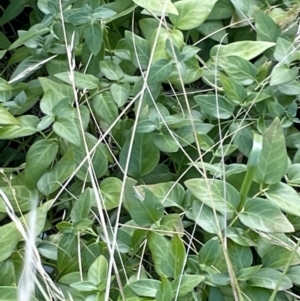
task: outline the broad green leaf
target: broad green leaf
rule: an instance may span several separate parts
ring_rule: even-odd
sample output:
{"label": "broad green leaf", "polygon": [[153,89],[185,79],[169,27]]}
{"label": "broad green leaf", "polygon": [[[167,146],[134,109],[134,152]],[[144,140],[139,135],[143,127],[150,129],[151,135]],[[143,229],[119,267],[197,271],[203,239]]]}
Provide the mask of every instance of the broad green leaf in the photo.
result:
{"label": "broad green leaf", "polygon": [[75,223],[79,222],[83,219],[87,218],[90,211],[92,202],[92,198],[94,197],[93,192],[91,188],[87,188],[79,197],[75,202],[72,208],[70,216],[73,223]]}
{"label": "broad green leaf", "polygon": [[141,121],[137,123],[136,133],[148,133],[153,132],[156,128],[156,123],[150,120],[141,120]]}
{"label": "broad green leaf", "polygon": [[173,14],[177,15],[178,13],[177,9],[171,1],[172,0],[133,0],[134,3],[147,10],[151,12],[163,12],[166,14]]}
{"label": "broad green leaf", "polygon": [[76,290],[84,292],[92,292],[97,290],[97,287],[93,282],[89,281],[78,281],[80,282],[75,282],[70,284],[71,287],[76,289]]}
{"label": "broad green leaf", "polygon": [[237,277],[239,281],[246,281],[248,280],[254,275],[261,269],[262,265],[257,265],[255,266],[247,267],[239,270]]}
{"label": "broad green leaf", "polygon": [[107,273],[108,267],[108,263],[106,259],[103,255],[100,255],[93,263],[89,268],[88,271],[88,280],[95,284],[97,286],[100,284],[106,283]]}
{"label": "broad green leaf", "polygon": [[131,58],[133,62],[136,67],[139,67],[139,65],[143,68],[141,69],[146,69],[148,66],[149,61],[150,57],[150,53],[151,49],[149,41],[140,37],[129,31],[125,31],[125,38],[130,51]]}
{"label": "broad green leaf", "polygon": [[248,85],[252,84],[255,80],[256,76],[256,69],[253,64],[245,59],[241,58],[243,57],[236,56],[232,55],[225,57],[218,57],[217,63],[226,73],[229,77],[243,85]]}
{"label": "broad green leaf", "polygon": [[286,290],[292,287],[293,285],[289,278],[285,275],[282,280],[281,278],[282,274],[283,273],[273,268],[262,268],[254,275],[248,280],[248,284],[252,286],[262,287],[263,288],[272,289],[272,290],[276,288],[278,281],[280,281],[280,284],[278,290]]}
{"label": "broad green leaf", "polygon": [[163,273],[162,270],[164,264],[164,260],[166,255],[166,250],[169,250],[171,244],[169,240],[162,235],[158,233],[150,231],[147,237],[147,244],[150,250],[152,258],[154,264],[154,268],[157,274],[160,275]]}
{"label": "broad green leaf", "polygon": [[287,276],[294,284],[299,285],[300,283],[300,277],[299,279],[300,271],[300,266],[294,266],[289,268],[286,274]]}
{"label": "broad green leaf", "polygon": [[280,121],[277,117],[263,134],[263,147],[260,158],[258,166],[256,170],[255,179],[258,183],[273,184],[280,182],[281,178],[285,175],[287,168],[287,154],[284,134],[281,125]]}
{"label": "broad green leaf", "polygon": [[[92,164],[95,176],[98,178],[102,177],[107,171],[108,167],[108,162],[107,157],[105,151],[105,145],[102,143],[98,144],[98,139],[94,136],[89,133],[85,133],[85,139],[87,147],[90,151],[97,143],[98,145],[93,153],[91,154]],[[78,165],[82,163],[82,162],[86,157],[86,148],[82,142],[79,147],[74,145],[70,145],[73,150],[75,163]],[[83,181],[87,181],[90,182],[91,180],[88,174],[89,163],[87,159],[85,162],[76,174],[76,177]]]}
{"label": "broad green leaf", "polygon": [[240,196],[237,190],[231,185],[220,180],[214,179],[190,179],[185,182],[186,187],[191,191],[194,196],[206,205],[224,214],[229,214],[234,213],[240,201]]}
{"label": "broad green leaf", "polygon": [[75,8],[67,10],[64,13],[64,18],[67,23],[71,23],[75,25],[82,25],[91,21],[90,14],[89,16],[89,12],[86,8],[87,5],[86,5],[81,8]]}
{"label": "broad green leaf", "polygon": [[104,204],[106,210],[110,210],[118,207],[120,202],[120,196],[122,185],[122,181],[117,178],[111,177],[109,177],[100,182],[100,188]]}
{"label": "broad green leaf", "polygon": [[116,15],[116,12],[110,9],[106,8],[102,6],[98,6],[93,10],[92,17],[96,19],[101,19],[103,20],[108,19]]}
{"label": "broad green leaf", "polygon": [[26,32],[22,32],[22,36],[21,34],[20,37],[10,45],[9,50],[13,50],[13,49],[17,48],[27,42],[48,32],[49,32],[50,29],[40,24],[37,24],[33,26]]}
{"label": "broad green leaf", "polygon": [[159,133],[154,134],[153,142],[160,151],[168,153],[175,152],[177,152],[179,148],[179,146],[178,144],[171,135],[168,131],[162,131]]}
{"label": "broad green leaf", "polygon": [[289,65],[278,65],[274,67],[272,71],[271,76],[270,84],[271,86],[284,84],[292,82],[297,78],[298,73],[298,69],[295,67],[290,69],[288,66]]}
{"label": "broad green leaf", "polygon": [[277,40],[276,45],[274,52],[274,58],[281,64],[288,64],[292,62],[297,59],[296,49],[295,48],[293,44],[289,41],[283,38],[279,37]]}
{"label": "broad green leaf", "polygon": [[123,168],[125,168],[128,156],[130,155],[130,160],[128,172],[129,175],[138,178],[142,176],[146,175],[152,171],[158,163],[160,155],[160,153],[156,146],[153,143],[153,136],[150,134],[136,134],[134,138],[132,150],[129,155],[129,151],[130,139],[127,139],[121,150],[120,155],[120,163]]}
{"label": "broad green leaf", "polygon": [[159,83],[164,81],[168,78],[172,71],[172,67],[171,63],[164,59],[160,59],[162,60],[155,61],[150,67],[149,74],[147,81],[150,84]]}
{"label": "broad green leaf", "polygon": [[52,170],[48,172],[43,174],[43,175],[39,180],[37,184],[38,188],[44,195],[48,195],[50,194],[59,188],[60,188],[64,181],[68,179],[74,171],[76,166],[75,165],[74,155],[72,150],[70,147],[67,152],[64,155],[54,166]]}
{"label": "broad green leaf", "polygon": [[[209,233],[217,234],[221,231],[223,231],[226,226],[226,220],[224,216],[216,212],[215,215],[212,209],[204,204],[197,200],[193,200],[193,207],[186,212],[186,216],[194,221],[202,228]],[[217,220],[216,222],[216,218],[217,216]]]}
{"label": "broad green leaf", "polygon": [[174,229],[178,234],[178,235],[182,236],[184,232],[184,228],[180,215],[176,213],[172,214],[169,214],[164,216],[161,221],[161,226],[160,228],[165,231],[170,231],[170,235],[173,235]]}
{"label": "broad green leaf", "polygon": [[72,87],[68,85],[59,83],[56,82],[47,78],[41,77],[39,77],[39,81],[42,87],[44,94],[40,102],[40,107],[43,113],[47,115],[53,115],[52,113],[53,108],[62,100],[68,98],[71,100],[74,97]]}
{"label": "broad green leaf", "polygon": [[242,223],[252,229],[269,233],[284,232],[293,232],[294,228],[292,225],[281,211],[269,201],[261,198],[253,198],[247,200],[243,211],[239,214],[239,218]]}
{"label": "broad green leaf", "polygon": [[[19,296],[19,288],[14,286],[1,286],[1,300],[6,301],[14,301],[18,300]],[[38,301],[38,299],[33,296],[32,296],[27,300],[32,301]]]}
{"label": "broad green leaf", "polygon": [[210,20],[218,20],[227,19],[231,17],[234,10],[232,3],[231,4],[230,0],[223,0],[221,1],[217,1],[213,8],[212,12],[210,14],[207,19]]}
{"label": "broad green leaf", "polygon": [[[143,200],[138,193],[133,194],[130,198],[126,198],[124,205],[133,220],[139,225],[143,227],[148,227],[155,223],[163,217],[164,213],[164,207],[155,195],[149,190],[145,189],[145,195]],[[131,191],[134,193],[134,190]]]}
{"label": "broad green leaf", "polygon": [[118,81],[123,78],[124,75],[122,70],[120,66],[116,63],[112,61],[101,61],[100,64],[100,69],[101,71],[107,79],[115,81]]}
{"label": "broad green leaf", "polygon": [[220,58],[231,56],[237,56],[242,58],[246,60],[250,60],[256,57],[261,54],[266,50],[276,45],[276,44],[272,42],[254,41],[237,41],[239,42],[234,42],[227,45],[217,45],[212,48],[210,52],[210,56],[215,60],[217,60]]}
{"label": "broad green leaf", "polygon": [[5,79],[1,78],[0,79],[0,91],[8,91],[13,90],[13,86],[6,81]]}
{"label": "broad green leaf", "polygon": [[208,116],[209,117],[214,117],[220,119],[226,119],[230,118],[233,114],[234,110],[234,106],[231,105],[224,97],[220,96],[205,94],[201,95],[197,95],[193,97],[200,108],[201,112]]}
{"label": "broad green leaf", "polygon": [[141,186],[140,188],[138,187],[139,190],[143,188],[144,187],[149,190],[153,192],[156,197],[161,201],[165,208],[170,207],[177,207],[183,209],[182,206],[183,201],[184,197],[185,194],[184,189],[181,184],[173,182],[167,182],[165,183],[161,182],[156,184],[150,185]]}
{"label": "broad green leaf", "polygon": [[46,139],[41,139],[31,145],[31,146],[27,152],[26,157],[25,180],[27,186],[31,188],[35,188],[39,179],[47,170],[56,157],[58,150],[58,145],[55,141]]}
{"label": "broad green leaf", "polygon": [[200,6],[198,0],[182,0],[175,2],[174,5],[179,13],[175,15],[170,14],[169,17],[171,21],[175,26],[181,30],[190,30],[195,28],[203,23],[207,18],[211,12],[217,0],[202,0]]}
{"label": "broad green leaf", "polygon": [[39,118],[37,116],[33,115],[22,115],[18,117],[15,117],[20,125],[8,125],[1,127],[0,128],[0,140],[7,139],[14,139],[22,137],[29,136],[36,133],[37,131],[37,126],[39,122]]}
{"label": "broad green leaf", "polygon": [[106,91],[102,93],[94,96],[93,96],[91,104],[94,111],[95,111],[96,115],[100,120],[100,122],[103,121],[110,125],[111,124],[115,121],[118,116],[118,109],[116,104],[110,92]]}
{"label": "broad green leaf", "polygon": [[[6,224],[0,227],[0,239],[1,243],[0,248],[0,263],[10,257],[15,248],[22,237],[22,235],[19,230],[16,226],[15,222],[11,222]],[[37,219],[36,228],[36,235],[40,234],[44,227],[47,215],[47,212],[49,209],[51,201],[45,203],[41,206],[37,208],[36,213],[36,221]],[[20,221],[25,227],[24,222],[28,226],[29,221],[30,217],[30,213],[24,215]],[[2,290],[1,292],[1,297],[3,298]]]}
{"label": "broad green leaf", "polygon": [[[73,113],[73,114],[62,118],[58,118],[57,121],[54,122],[52,127],[54,132],[59,136],[73,144],[78,146],[82,143],[81,140],[81,135],[76,123],[77,118],[74,117],[76,116],[71,116],[76,114],[75,109]],[[72,113],[73,112],[67,111],[68,113]]]}
{"label": "broad green leaf", "polygon": [[300,216],[300,197],[297,191],[292,187],[285,183],[280,182],[270,186],[268,190],[265,193],[268,200],[279,208],[283,211],[290,214]]}
{"label": "broad green leaf", "polygon": [[177,294],[176,293],[178,289],[178,296],[181,297],[185,296],[201,283],[205,278],[204,276],[200,275],[192,275],[185,274],[181,275],[172,281],[172,284],[173,294]]}
{"label": "broad green leaf", "polygon": [[110,92],[114,100],[118,107],[122,107],[127,101],[129,97],[130,93],[130,85],[127,83],[122,83],[118,84],[116,83],[112,83],[112,84],[110,87]]}
{"label": "broad green leaf", "polygon": [[185,263],[186,251],[183,243],[182,240],[178,234],[174,234],[169,250],[164,259],[162,263],[162,269],[163,273],[169,277],[176,278],[180,276],[183,272]]}
{"label": "broad green leaf", "polygon": [[228,254],[232,264],[235,268],[240,269],[247,267],[250,267],[253,262],[253,257],[252,252],[249,246],[242,246],[232,241],[228,241]]}
{"label": "broad green leaf", "polygon": [[254,15],[255,24],[257,37],[257,40],[260,41],[276,42],[277,39],[280,34],[280,32],[276,24],[273,20],[272,18],[265,14],[262,10],[258,9],[256,9]]}
{"label": "broad green leaf", "polygon": [[85,42],[87,45],[92,54],[95,56],[98,54],[101,48],[102,44],[103,36],[103,32],[100,24],[96,23],[92,23],[92,24],[85,25],[84,30],[84,34]]}
{"label": "broad green leaf", "polygon": [[264,267],[274,268],[276,269],[280,268],[284,268],[288,263],[291,265],[299,265],[300,261],[300,258],[296,251],[293,255],[293,250],[296,246],[289,246],[291,247],[287,248],[284,246],[277,245],[273,245],[263,254],[262,259],[262,263]]}
{"label": "broad green leaf", "polygon": [[160,286],[160,281],[153,279],[141,279],[143,280],[138,280],[129,284],[130,289],[136,294],[139,296],[143,297],[147,297],[154,298]]}
{"label": "broad green leaf", "polygon": [[9,112],[6,108],[1,105],[0,106],[0,124],[3,125],[15,125],[20,126],[20,122],[10,113]]}
{"label": "broad green leaf", "polygon": [[[224,26],[222,21],[217,20],[215,21],[206,21],[201,25],[197,27],[197,29],[201,34],[210,38],[218,42],[221,42],[226,44],[228,43],[228,39],[226,29],[224,29]],[[219,1],[215,2],[217,3],[221,2]],[[217,5],[213,6],[216,7],[216,6]]]}
{"label": "broad green leaf", "polygon": [[161,276],[161,282],[159,287],[156,293],[155,300],[160,301],[172,301],[173,298],[172,287],[171,283],[169,281],[166,276],[162,275]]}
{"label": "broad green leaf", "polygon": [[[84,90],[86,89],[89,90],[97,89],[99,84],[99,79],[94,76],[90,74],[86,74],[78,72],[79,71],[74,71],[74,81],[76,88]],[[56,77],[66,83],[71,84],[73,84],[72,83],[69,76],[69,72],[63,72],[55,74],[55,78]]]}
{"label": "broad green leaf", "polygon": [[221,74],[221,77],[220,77],[222,85],[223,88],[226,96],[233,104],[239,104],[243,102],[247,97],[247,92],[245,88],[239,83],[232,79]]}

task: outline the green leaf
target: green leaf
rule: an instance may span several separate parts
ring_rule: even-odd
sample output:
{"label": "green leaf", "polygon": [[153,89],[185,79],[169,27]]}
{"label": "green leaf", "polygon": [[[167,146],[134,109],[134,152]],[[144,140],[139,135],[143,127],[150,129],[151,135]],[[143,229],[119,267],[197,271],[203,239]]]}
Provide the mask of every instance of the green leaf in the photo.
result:
{"label": "green leaf", "polygon": [[93,263],[89,268],[88,271],[88,281],[90,281],[96,285],[97,287],[99,284],[103,284],[106,283],[107,273],[108,267],[108,263],[106,259],[103,255],[100,255]]}
{"label": "green leaf", "polygon": [[84,33],[85,43],[87,44],[88,48],[93,55],[96,56],[99,52],[101,48],[102,44],[103,36],[103,32],[100,24],[96,23],[92,23],[92,24],[85,25],[84,29]]}
{"label": "green leaf", "polygon": [[20,124],[20,122],[5,108],[1,105],[0,106],[0,124],[3,125],[15,125],[19,126]]}
{"label": "green leaf", "polygon": [[256,170],[255,180],[259,183],[272,184],[278,183],[285,174],[287,169],[287,154],[284,134],[281,125],[280,121],[277,117],[263,134],[263,147],[260,158],[258,166]]}
{"label": "green leaf", "polygon": [[31,145],[26,155],[26,160],[25,177],[26,185],[31,188],[34,188],[40,178],[47,170],[56,157],[58,150],[58,146],[56,142],[52,140],[45,139],[41,139]]}
{"label": "green leaf", "polygon": [[229,77],[243,85],[248,85],[252,84],[255,80],[256,76],[256,69],[253,64],[252,64],[248,61],[238,56],[237,56],[229,55],[231,56],[223,57],[218,57],[218,59],[217,64],[226,72]]}
{"label": "green leaf", "polygon": [[232,241],[228,241],[228,251],[229,257],[233,266],[238,269],[240,269],[251,266],[253,262],[253,257],[252,252],[249,246],[242,246]]}
{"label": "green leaf", "polygon": [[129,286],[132,291],[139,296],[143,297],[147,297],[154,298],[160,286],[160,281],[153,279],[144,279],[140,280],[130,283]]}
{"label": "green leaf", "polygon": [[164,264],[164,260],[166,255],[166,250],[169,250],[171,244],[169,240],[162,235],[158,233],[150,231],[147,237],[147,244],[150,250],[152,258],[154,265],[155,272],[159,275],[163,274],[162,269]]}
{"label": "green leaf", "polygon": [[172,301],[173,297],[172,288],[172,286],[168,279],[163,275],[161,275],[161,282],[159,287],[156,293],[155,300],[160,301]]}
{"label": "green leaf", "polygon": [[93,95],[92,102],[92,107],[100,121],[103,121],[110,125],[111,124],[115,121],[118,116],[118,109],[116,104],[110,92],[106,91],[102,93],[94,96]]}
{"label": "green leaf", "polygon": [[[19,289],[18,287],[8,286],[1,286],[1,299],[4,301],[14,301],[18,300],[19,294]],[[27,300],[31,301],[38,301],[38,299],[33,296],[31,296],[30,299]]]}
{"label": "green leaf", "polygon": [[106,8],[102,6],[99,6],[94,9],[92,14],[93,18],[97,19],[101,19],[103,20],[108,19],[116,15],[116,12],[110,9]]}
{"label": "green leaf", "polygon": [[122,70],[120,66],[116,63],[112,61],[101,61],[100,64],[100,69],[101,71],[107,79],[111,80],[118,81],[123,78],[124,75]]}
{"label": "green leaf", "polygon": [[178,144],[171,135],[168,131],[162,131],[159,133],[154,134],[154,143],[155,145],[160,151],[168,153],[175,152],[177,152],[179,148],[179,146]]}
{"label": "green leaf", "polygon": [[[153,136],[150,134],[135,134],[132,150],[130,156],[130,161],[129,165],[128,174],[133,177],[137,177],[138,178],[148,174],[153,170],[158,163],[160,155],[160,153],[156,146],[153,143]],[[129,155],[129,151],[130,139],[127,139],[121,150],[120,155],[120,163],[123,169],[125,168],[127,159]]]}
{"label": "green leaf", "polygon": [[175,234],[173,237],[169,250],[169,251],[164,259],[162,263],[162,270],[164,274],[175,279],[176,278],[180,276],[183,272],[185,263],[186,251],[183,243],[182,240],[178,234]]}
{"label": "green leaf", "polygon": [[[226,220],[224,216],[216,212],[215,215],[212,209],[204,204],[197,200],[193,200],[193,207],[186,212],[186,216],[194,221],[202,228],[209,233],[217,234],[221,231],[223,231],[226,226]],[[217,216],[217,221],[216,219]]]}
{"label": "green leaf", "polygon": [[247,92],[245,88],[240,84],[232,79],[225,76],[221,74],[220,78],[221,80],[222,86],[224,90],[226,97],[234,104],[239,104],[243,102],[247,97]]}
{"label": "green leaf", "polygon": [[283,38],[279,37],[277,40],[275,49],[274,54],[274,58],[281,64],[289,64],[295,60],[297,59],[297,55],[296,50],[293,44],[289,41]]}
{"label": "green leaf", "polygon": [[239,214],[239,218],[242,223],[252,229],[269,233],[284,232],[293,232],[294,228],[282,212],[275,206],[267,200],[259,198],[253,198],[247,200],[245,204],[244,210]]}
{"label": "green leaf", "polygon": [[209,116],[210,117],[214,117],[218,119],[227,119],[233,116],[234,108],[230,103],[228,103],[224,97],[220,96],[206,94],[202,95],[197,95],[193,97],[200,108],[201,112]]}
{"label": "green leaf", "polygon": [[62,185],[64,181],[68,179],[74,171],[75,169],[75,164],[73,151],[70,147],[68,150],[60,160],[55,164],[53,169],[50,171],[44,174],[43,175],[39,180],[37,184],[38,188],[44,195],[48,195],[55,191],[56,190]]}
{"label": "green leaf", "polygon": [[86,9],[87,5],[86,5],[81,8],[75,8],[64,11],[64,18],[67,23],[71,23],[75,25],[82,25],[91,21],[90,14],[89,16],[89,11]]}
{"label": "green leaf", "polygon": [[172,71],[172,67],[171,63],[164,59],[160,59],[162,60],[155,61],[150,67],[149,74],[147,82],[150,84],[158,83],[162,82],[168,78]]}
{"label": "green leaf", "polygon": [[[108,167],[108,162],[107,157],[105,151],[105,145],[102,143],[98,144],[98,139],[94,136],[88,133],[85,133],[85,138],[88,150],[90,151],[97,143],[98,145],[94,152],[91,156],[93,169],[94,171],[94,175],[98,178],[102,177],[107,171]],[[79,147],[74,145],[69,145],[73,150],[75,163],[78,165],[82,163],[82,162],[86,157],[86,147],[82,142]],[[83,181],[87,181],[90,182],[91,180],[88,174],[89,163],[87,159],[85,162],[76,174],[76,177]]]}
{"label": "green leaf", "polygon": [[272,42],[254,41],[237,41],[239,42],[234,42],[227,45],[217,45],[212,48],[210,52],[210,56],[215,60],[217,60],[220,58],[231,56],[237,56],[242,58],[246,60],[250,60],[256,57],[261,54],[266,50],[276,45],[276,44]]}
{"label": "green leaf", "polygon": [[111,177],[109,177],[100,182],[100,188],[104,204],[106,210],[110,210],[118,207],[120,202],[120,195],[122,188],[122,181],[117,178]]}
{"label": "green leaf", "polygon": [[[226,29],[224,29],[224,26],[222,21],[217,20],[215,21],[206,21],[201,25],[197,27],[197,30],[204,36],[206,36],[218,42],[223,42],[221,43],[227,44],[228,43],[228,39]],[[216,3],[220,3],[218,0]],[[217,5],[213,6],[216,7],[216,6]],[[210,16],[212,14],[211,12]]]}
{"label": "green leaf", "polygon": [[139,67],[139,65],[143,68],[141,69],[146,69],[148,66],[149,61],[150,57],[150,53],[151,49],[149,41],[142,38],[129,31],[125,31],[125,38],[130,51],[131,58],[133,62],[136,67]]}
{"label": "green leaf", "polygon": [[182,275],[181,275],[172,281],[172,284],[173,294],[176,294],[177,290],[178,292],[178,296],[181,297],[182,297],[188,294],[189,293],[202,282],[205,278],[204,276],[200,275],[192,275],[184,274]]}
{"label": "green leaf", "polygon": [[239,270],[237,277],[239,281],[246,281],[248,280],[254,275],[261,269],[262,265],[256,265],[258,266],[253,266],[244,268]]}
{"label": "green leaf", "polygon": [[[140,194],[136,193],[129,198],[126,198],[126,201],[124,203],[125,207],[129,213],[132,219],[139,225],[143,227],[148,227],[155,223],[163,217],[164,213],[164,209],[161,203],[155,195],[149,190],[145,189],[145,196],[142,201]],[[133,194],[135,189],[132,189]]]}
{"label": "green leaf", "polygon": [[177,15],[178,13],[177,9],[176,8],[173,3],[169,0],[133,0],[134,3],[147,10],[151,12],[163,12],[169,14],[173,14]]}
{"label": "green leaf", "polygon": [[50,29],[40,24],[36,24],[36,25],[31,27],[27,32],[23,31],[21,31],[20,37],[10,45],[9,50],[12,50],[16,48],[37,37],[39,37],[44,34],[49,32]]}
{"label": "green leaf", "polygon": [[73,223],[79,222],[83,219],[87,218],[90,211],[91,207],[92,198],[94,197],[93,192],[91,188],[87,188],[79,197],[75,202],[72,208],[70,216]]}
{"label": "green leaf", "polygon": [[[84,90],[85,89],[90,90],[97,89],[99,84],[99,80],[95,76],[88,74],[81,73],[77,71],[74,71],[74,81],[76,88]],[[72,84],[69,76],[69,72],[63,72],[55,74],[55,78],[56,77],[64,82],[69,84],[71,85]]]}
{"label": "green leaf", "polygon": [[177,1],[174,5],[179,13],[174,15],[170,14],[169,17],[171,21],[175,26],[181,30],[190,30],[195,28],[203,23],[207,18],[211,12],[217,0],[202,0],[201,5],[197,5],[200,3],[196,0],[183,0]]}
{"label": "green leaf", "polygon": [[270,85],[272,86],[284,84],[292,82],[297,78],[298,73],[298,69],[295,67],[290,69],[288,66],[289,65],[283,65],[279,64],[273,68],[271,75]]}
{"label": "green leaf", "polygon": [[116,83],[112,83],[112,84],[110,87],[110,92],[114,100],[118,107],[121,107],[126,104],[130,94],[130,85],[127,83],[122,83],[118,84]]}
{"label": "green leaf", "polygon": [[52,128],[53,126],[53,131],[59,136],[73,144],[78,146],[82,143],[81,140],[81,135],[76,123],[77,118],[73,118],[76,113],[74,108],[74,112],[66,111],[70,114],[69,116],[61,118],[57,118],[57,121],[54,122]]}
{"label": "green leaf", "polygon": [[290,214],[300,216],[300,197],[297,191],[293,188],[287,184],[285,183],[280,182],[270,186],[268,190],[265,194],[269,201],[275,205],[283,211]]}
{"label": "green leaf", "polygon": [[231,185],[220,180],[212,179],[190,179],[185,182],[186,187],[191,191],[194,196],[206,205],[212,208],[215,208],[215,210],[225,214],[229,214],[234,213],[240,201],[240,196],[237,190]]}
{"label": "green leaf", "polygon": [[279,287],[278,289],[279,291],[284,290],[286,290],[292,287],[293,285],[289,278],[285,275],[282,280],[281,278],[282,276],[282,272],[275,270],[277,269],[267,268],[262,268],[254,275],[248,280],[248,284],[252,286],[262,287],[263,288],[272,289],[272,290],[276,288],[278,281],[280,281]]}
{"label": "green leaf", "polygon": [[272,18],[267,15],[262,11],[260,9],[256,9],[254,15],[255,24],[257,37],[257,40],[260,41],[276,42],[278,37],[280,34],[280,32],[276,24],[273,20]]}

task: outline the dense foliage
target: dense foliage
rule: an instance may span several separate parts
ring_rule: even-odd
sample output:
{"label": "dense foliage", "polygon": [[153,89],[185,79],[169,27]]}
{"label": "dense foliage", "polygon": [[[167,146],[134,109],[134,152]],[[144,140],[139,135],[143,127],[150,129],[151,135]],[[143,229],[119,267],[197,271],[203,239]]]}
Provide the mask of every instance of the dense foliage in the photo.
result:
{"label": "dense foliage", "polygon": [[240,300],[285,301],[300,300],[300,254],[298,232],[300,228],[300,135],[297,115],[300,91],[299,73],[300,39],[297,20],[300,7],[298,0],[30,0],[19,1],[12,0],[1,3],[0,34],[0,173],[0,299],[8,301],[20,300],[131,301],[223,301]]}

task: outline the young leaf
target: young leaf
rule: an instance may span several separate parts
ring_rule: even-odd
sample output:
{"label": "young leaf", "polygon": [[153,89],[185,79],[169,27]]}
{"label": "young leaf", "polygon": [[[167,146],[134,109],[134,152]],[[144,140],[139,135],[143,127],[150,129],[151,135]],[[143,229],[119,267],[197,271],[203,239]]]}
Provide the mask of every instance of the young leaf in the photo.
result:
{"label": "young leaf", "polygon": [[122,107],[127,101],[129,97],[130,93],[130,85],[127,83],[118,84],[113,82],[110,88],[110,92],[114,100],[118,107]]}
{"label": "young leaf", "polygon": [[177,294],[176,293],[178,289],[178,295],[179,297],[183,297],[189,293],[202,282],[205,278],[204,276],[200,275],[192,275],[184,274],[182,275],[181,275],[172,281],[172,286],[173,294]]}
{"label": "young leaf", "polygon": [[175,26],[181,30],[190,30],[195,28],[203,23],[207,18],[211,12],[217,0],[202,0],[201,5],[197,5],[200,3],[196,0],[182,0],[178,1],[174,4],[179,14],[170,14],[169,17],[171,21]]}
{"label": "young leaf", "polygon": [[5,108],[1,105],[0,106],[0,124],[3,125],[20,125],[20,122]]}
{"label": "young leaf", "polygon": [[140,280],[130,283],[129,286],[132,291],[139,296],[143,297],[147,297],[154,298],[160,286],[160,281],[153,279],[144,279]]}
{"label": "young leaf", "polygon": [[79,222],[83,219],[87,218],[88,215],[91,208],[92,200],[93,196],[94,198],[93,192],[91,188],[87,188],[79,197],[75,202],[72,208],[70,216],[73,223]]}
{"label": "young leaf", "polygon": [[255,179],[258,183],[273,184],[280,182],[281,178],[285,175],[287,168],[287,154],[284,134],[281,125],[280,121],[277,117],[272,123],[268,129],[264,132],[263,137],[263,147],[260,158],[258,166],[256,170]]}
{"label": "young leaf", "polygon": [[150,84],[158,83],[162,82],[168,78],[172,71],[172,67],[171,63],[164,59],[160,59],[162,60],[155,61],[150,67],[149,74],[147,82]]}
{"label": "young leaf", "polygon": [[107,79],[115,81],[118,81],[123,78],[124,75],[122,70],[120,66],[116,63],[112,61],[101,61],[100,64],[100,69],[101,71]]}
{"label": "young leaf", "polygon": [[106,259],[103,255],[100,255],[93,263],[89,268],[88,271],[88,281],[90,281],[96,285],[97,287],[100,283],[101,284],[106,282],[108,266],[108,263]]}

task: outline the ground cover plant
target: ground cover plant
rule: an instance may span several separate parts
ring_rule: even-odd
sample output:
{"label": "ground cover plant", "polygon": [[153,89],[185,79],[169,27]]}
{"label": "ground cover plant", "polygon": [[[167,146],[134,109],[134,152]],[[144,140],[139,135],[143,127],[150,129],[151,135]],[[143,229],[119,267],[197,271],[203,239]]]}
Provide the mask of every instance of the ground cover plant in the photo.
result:
{"label": "ground cover plant", "polygon": [[300,241],[298,237],[300,226],[300,123],[298,110],[300,90],[299,74],[300,38],[298,19],[300,4],[297,0],[67,0],[13,0],[1,3],[0,34],[0,288],[0,300],[151,301],[238,301],[291,301],[300,299]]}

